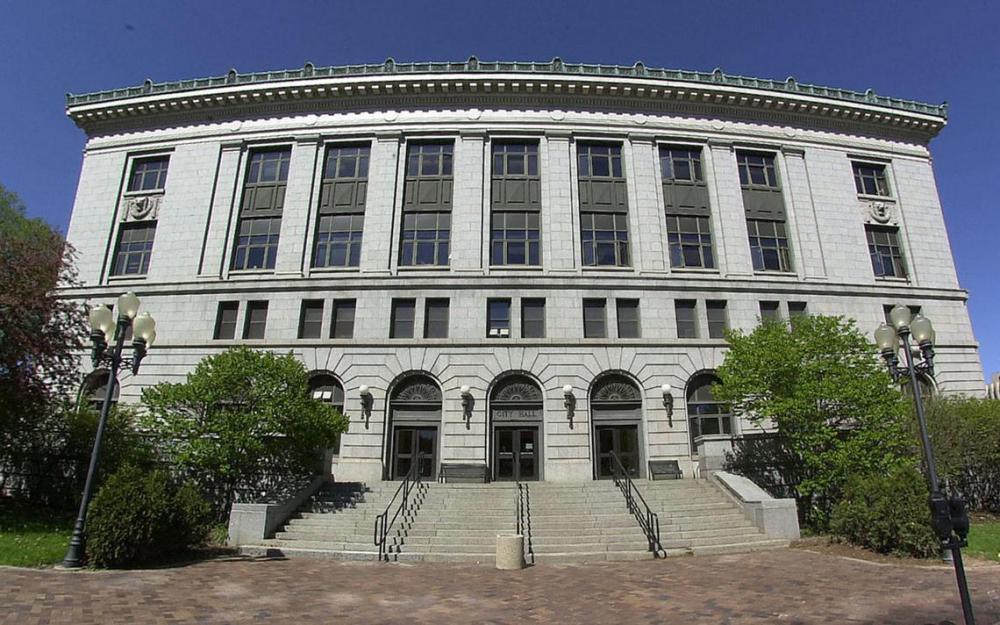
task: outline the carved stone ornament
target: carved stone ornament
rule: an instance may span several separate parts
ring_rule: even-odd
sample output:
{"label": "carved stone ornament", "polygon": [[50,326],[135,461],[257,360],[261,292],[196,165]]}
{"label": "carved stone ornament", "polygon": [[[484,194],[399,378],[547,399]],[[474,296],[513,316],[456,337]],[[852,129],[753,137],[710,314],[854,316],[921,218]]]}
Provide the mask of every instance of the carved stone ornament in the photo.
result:
{"label": "carved stone ornament", "polygon": [[125,210],[123,216],[123,221],[149,221],[158,219],[159,208],[162,201],[162,195],[143,195],[139,196],[125,197]]}
{"label": "carved stone ornament", "polygon": [[441,394],[439,389],[432,383],[417,379],[409,382],[406,382],[394,393],[393,402],[431,403],[441,403]]}
{"label": "carved stone ornament", "polygon": [[892,218],[892,207],[889,203],[873,201],[869,203],[869,215],[872,220],[880,224],[885,224],[890,222]]}
{"label": "carved stone ornament", "polygon": [[594,402],[636,402],[642,400],[639,391],[629,380],[617,376],[600,383],[593,391],[591,401]]}
{"label": "carved stone ornament", "polygon": [[542,393],[535,384],[520,378],[514,378],[508,382],[502,384],[495,392],[493,401],[498,403],[503,402],[542,402]]}

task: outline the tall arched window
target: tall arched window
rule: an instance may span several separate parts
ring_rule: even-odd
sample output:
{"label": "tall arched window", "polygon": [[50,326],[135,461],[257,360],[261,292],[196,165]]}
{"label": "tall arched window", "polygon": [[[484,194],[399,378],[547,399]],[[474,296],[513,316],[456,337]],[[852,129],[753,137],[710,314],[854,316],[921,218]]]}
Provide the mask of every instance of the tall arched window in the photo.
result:
{"label": "tall arched window", "polygon": [[[311,376],[309,380],[309,391],[312,398],[318,401],[328,404],[342,414],[344,414],[344,391],[342,386],[338,380],[332,375],[325,373],[318,373]],[[333,455],[339,455],[340,449],[340,438],[339,434],[334,443]]]}
{"label": "tall arched window", "polygon": [[[110,372],[105,369],[100,369],[92,372],[85,379],[81,388],[79,404],[82,406],[87,406],[97,411],[101,410],[107,391],[107,387],[110,377]],[[116,380],[113,391],[111,405],[113,407],[117,404],[120,391],[120,387]]]}
{"label": "tall arched window", "polygon": [[694,375],[688,384],[687,397],[687,406],[692,447],[693,450],[695,438],[701,435],[724,434],[732,434],[733,428],[733,421],[729,405],[718,401],[714,397],[712,385],[722,383],[715,375],[708,373]]}

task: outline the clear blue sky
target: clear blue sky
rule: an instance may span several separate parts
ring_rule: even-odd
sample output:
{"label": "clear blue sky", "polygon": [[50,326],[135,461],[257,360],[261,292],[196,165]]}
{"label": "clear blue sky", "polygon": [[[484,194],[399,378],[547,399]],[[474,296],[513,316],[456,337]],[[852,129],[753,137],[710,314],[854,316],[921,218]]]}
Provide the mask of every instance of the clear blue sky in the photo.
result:
{"label": "clear blue sky", "polygon": [[244,72],[301,67],[308,60],[317,65],[416,60],[463,60],[474,54],[488,60],[548,60],[557,55],[567,61],[631,64],[640,59],[649,66],[705,70],[721,67],[728,73],[783,79],[791,74],[802,82],[864,90],[935,103],[950,102],[950,124],[932,144],[938,182],[961,283],[971,293],[970,308],[986,371],[1000,371],[1000,337],[997,251],[1000,228],[996,204],[1000,194],[1000,44],[1000,8],[989,2],[748,2],[604,1],[555,3],[542,0],[392,2],[357,0],[348,2],[204,1],[141,2],[101,1],[21,2],[4,2],[0,30],[0,183],[20,194],[32,212],[65,231],[79,173],[84,136],[64,115],[64,95],[138,84],[148,77],[156,82],[223,74],[232,66]]}

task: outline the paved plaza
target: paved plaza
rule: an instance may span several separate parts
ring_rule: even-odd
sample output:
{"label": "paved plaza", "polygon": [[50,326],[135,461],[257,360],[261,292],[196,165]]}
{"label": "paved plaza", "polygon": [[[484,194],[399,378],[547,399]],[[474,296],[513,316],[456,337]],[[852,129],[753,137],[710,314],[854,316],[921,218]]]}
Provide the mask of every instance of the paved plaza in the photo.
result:
{"label": "paved plaza", "polygon": [[[224,558],[170,568],[134,571],[68,571],[0,568],[0,621],[3,625],[114,623],[160,624],[165,623],[618,623],[741,624],[808,623],[921,625],[962,622],[952,571],[944,566],[870,562],[796,549],[747,554],[680,558],[644,562],[532,567],[523,571],[503,572],[486,566],[435,564],[412,565],[276,559]],[[972,562],[969,571],[979,625],[1000,625],[1000,565]]]}

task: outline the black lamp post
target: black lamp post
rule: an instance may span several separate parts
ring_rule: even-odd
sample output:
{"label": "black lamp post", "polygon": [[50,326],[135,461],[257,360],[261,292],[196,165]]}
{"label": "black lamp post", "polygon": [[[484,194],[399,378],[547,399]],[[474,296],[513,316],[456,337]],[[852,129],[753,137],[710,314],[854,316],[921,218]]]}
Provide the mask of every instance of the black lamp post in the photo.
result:
{"label": "black lamp post", "polygon": [[[897,305],[889,313],[891,325],[883,323],[874,331],[875,339],[893,379],[898,382],[904,377],[908,377],[915,407],[927,469],[927,476],[930,490],[929,505],[932,517],[931,524],[943,547],[951,551],[966,625],[974,625],[975,621],[960,549],[966,545],[970,524],[964,499],[953,492],[948,498],[941,490],[932,449],[927,429],[922,396],[918,384],[918,375],[933,375],[934,342],[935,334],[930,320],[919,314],[913,318],[907,306]],[[897,353],[901,345],[904,353],[905,363],[901,368]],[[918,346],[916,350],[911,349],[911,336]],[[917,352],[923,361],[915,362]]]}
{"label": "black lamp post", "polygon": [[[116,322],[110,309],[99,305],[90,312],[91,338],[93,343],[92,360],[95,368],[105,363],[110,370],[80,507],[67,553],[62,564],[66,568],[78,568],[82,566],[84,555],[86,515],[91,496],[104,431],[119,369],[123,366],[130,368],[133,374],[137,373],[143,358],[155,339],[155,321],[147,312],[137,316],[140,303],[135,294],[129,291],[118,298],[118,317]],[[122,358],[126,333],[130,325],[133,329],[132,358]]]}

